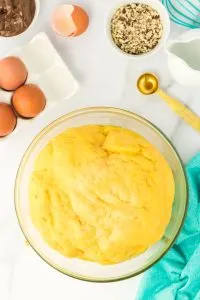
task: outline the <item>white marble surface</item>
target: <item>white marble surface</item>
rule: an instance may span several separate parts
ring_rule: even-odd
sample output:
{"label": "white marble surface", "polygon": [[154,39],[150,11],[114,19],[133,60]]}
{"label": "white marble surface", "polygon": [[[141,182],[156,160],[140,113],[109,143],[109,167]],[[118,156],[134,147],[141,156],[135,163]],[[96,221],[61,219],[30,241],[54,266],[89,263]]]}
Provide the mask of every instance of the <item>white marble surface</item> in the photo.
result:
{"label": "white marble surface", "polygon": [[[180,120],[157,96],[145,97],[136,92],[135,83],[138,74],[145,70],[152,70],[160,76],[161,82],[171,95],[178,97],[196,112],[200,114],[200,102],[199,98],[200,88],[190,89],[179,85],[172,81],[166,63],[166,57],[163,52],[145,61],[135,62],[122,57],[115,53],[108,43],[104,34],[104,21],[108,8],[117,0],[76,0],[76,3],[80,3],[87,8],[90,15],[90,27],[86,34],[80,37],[69,40],[58,37],[53,32],[50,26],[50,14],[55,5],[64,1],[56,0],[41,0],[41,11],[37,22],[32,29],[22,37],[15,39],[0,39],[0,56],[4,55],[16,46],[26,43],[39,31],[45,31],[79,82],[81,87],[80,91],[71,99],[59,105],[41,119],[36,121],[33,126],[29,126],[5,143],[0,145],[0,300],[33,300],[37,299],[60,300],[68,299],[73,300],[98,300],[102,299],[107,300],[134,300],[137,292],[137,288],[141,277],[134,278],[126,281],[109,284],[96,284],[83,282],[72,279],[57,272],[44,263],[33,251],[30,247],[26,246],[17,222],[14,210],[13,187],[17,169],[22,155],[34,136],[50,121],[65,113],[77,108],[88,106],[111,106],[125,108],[146,117],[163,130],[166,135],[171,139],[185,163],[196,153],[200,150],[200,136]],[[172,36],[176,37],[184,30],[173,25],[172,30]],[[45,55],[45,49],[41,49],[41,55]]]}

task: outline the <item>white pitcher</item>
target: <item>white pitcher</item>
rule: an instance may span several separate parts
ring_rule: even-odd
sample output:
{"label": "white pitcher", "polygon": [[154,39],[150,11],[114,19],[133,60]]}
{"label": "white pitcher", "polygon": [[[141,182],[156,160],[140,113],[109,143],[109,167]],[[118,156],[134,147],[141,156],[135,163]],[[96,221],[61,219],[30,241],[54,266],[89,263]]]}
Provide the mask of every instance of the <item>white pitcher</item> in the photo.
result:
{"label": "white pitcher", "polygon": [[185,33],[177,40],[170,41],[166,46],[166,51],[168,58],[168,66],[171,73],[174,79],[179,83],[183,85],[192,86],[200,86],[200,29],[193,29]]}

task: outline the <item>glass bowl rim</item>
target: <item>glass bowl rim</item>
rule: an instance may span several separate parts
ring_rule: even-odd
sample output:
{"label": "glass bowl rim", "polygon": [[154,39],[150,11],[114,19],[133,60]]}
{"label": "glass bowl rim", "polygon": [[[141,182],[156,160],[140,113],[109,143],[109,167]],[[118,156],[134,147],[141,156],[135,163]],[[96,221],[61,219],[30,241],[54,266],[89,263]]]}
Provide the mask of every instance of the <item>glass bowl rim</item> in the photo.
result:
{"label": "glass bowl rim", "polygon": [[[184,223],[187,211],[189,194],[188,183],[185,169],[182,160],[179,155],[177,151],[171,142],[165,134],[156,126],[145,118],[127,110],[119,108],[98,106],[99,107],[90,107],[78,109],[71,112],[67,113],[53,121],[42,129],[34,138],[25,151],[21,159],[17,172],[14,189],[14,201],[15,211],[18,221],[20,227],[22,232],[28,243],[32,248],[39,256],[45,262],[56,270],[63,274],[76,279],[89,282],[104,283],[111,282],[115,282],[125,280],[136,276],[141,274],[146,271],[154,265],[170,250],[178,236],[181,230]],[[37,144],[43,137],[46,133],[50,132],[52,128],[67,120],[72,119],[80,116],[89,114],[90,113],[115,113],[113,114],[124,116],[135,119],[142,123],[153,130],[157,134],[169,145],[172,151],[175,155],[180,165],[184,181],[185,197],[185,208],[179,228],[177,228],[177,232],[168,247],[164,249],[160,255],[151,263],[147,266],[138,271],[133,272],[116,278],[101,279],[82,276],[65,270],[65,269],[56,265],[51,262],[40,253],[31,243],[30,239],[26,233],[21,221],[20,215],[20,211],[18,207],[18,202],[19,196],[18,192],[20,184],[21,175],[26,164],[32,151]]]}

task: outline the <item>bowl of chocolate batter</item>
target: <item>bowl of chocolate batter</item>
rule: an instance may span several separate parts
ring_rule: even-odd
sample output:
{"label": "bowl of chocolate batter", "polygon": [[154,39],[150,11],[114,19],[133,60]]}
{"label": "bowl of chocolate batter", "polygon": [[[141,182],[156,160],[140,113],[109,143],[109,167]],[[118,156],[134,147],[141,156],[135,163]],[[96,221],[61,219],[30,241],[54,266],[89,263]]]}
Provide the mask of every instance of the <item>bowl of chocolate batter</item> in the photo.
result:
{"label": "bowl of chocolate batter", "polygon": [[33,24],[37,18],[39,11],[40,4],[39,0],[0,0],[0,37],[13,37],[18,36],[22,34],[28,30]]}

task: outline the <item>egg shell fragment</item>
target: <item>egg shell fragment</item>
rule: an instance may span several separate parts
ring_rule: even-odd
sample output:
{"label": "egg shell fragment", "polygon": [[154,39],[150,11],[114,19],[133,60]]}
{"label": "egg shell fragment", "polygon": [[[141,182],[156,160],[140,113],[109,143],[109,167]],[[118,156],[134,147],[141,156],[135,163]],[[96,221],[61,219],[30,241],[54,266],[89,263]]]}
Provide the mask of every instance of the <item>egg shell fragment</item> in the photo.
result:
{"label": "egg shell fragment", "polygon": [[56,8],[53,14],[52,19],[52,26],[55,31],[60,35],[66,37],[74,36],[78,36],[85,32],[88,27],[89,23],[89,19],[88,15],[85,10],[80,7],[81,6],[71,5],[61,5]]}

